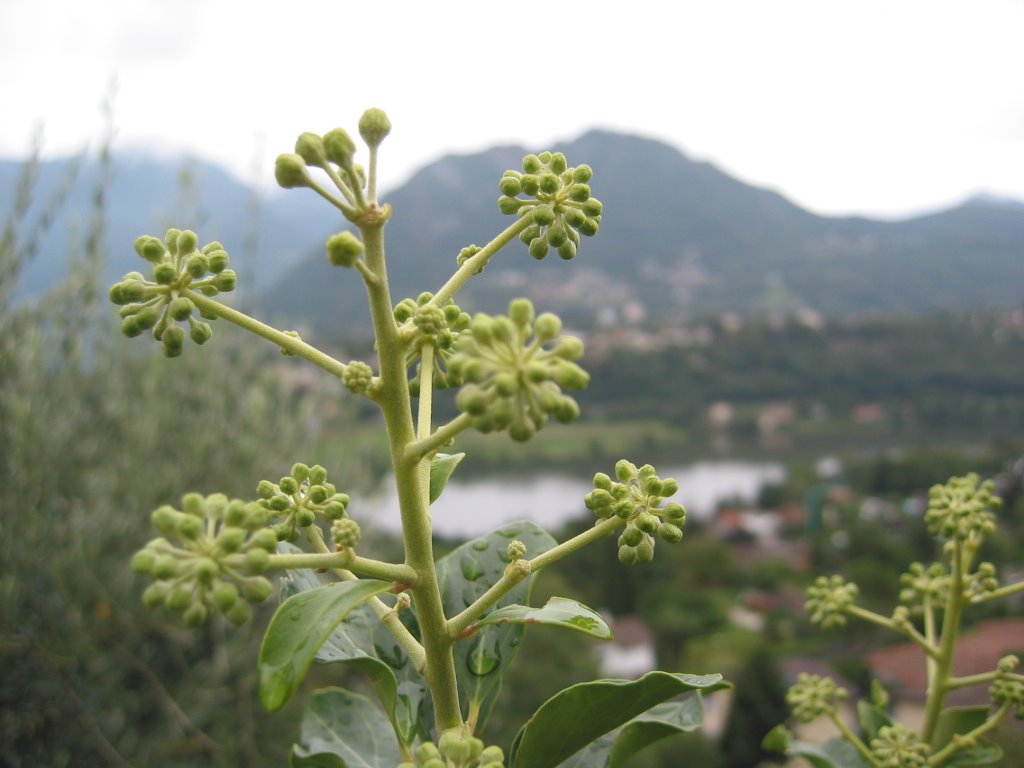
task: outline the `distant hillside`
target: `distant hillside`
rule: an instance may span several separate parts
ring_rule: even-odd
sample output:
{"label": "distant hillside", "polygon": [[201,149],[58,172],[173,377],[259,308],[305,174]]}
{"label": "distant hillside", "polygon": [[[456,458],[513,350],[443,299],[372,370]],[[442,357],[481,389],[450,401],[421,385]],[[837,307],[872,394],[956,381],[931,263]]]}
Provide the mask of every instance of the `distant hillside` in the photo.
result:
{"label": "distant hillside", "polygon": [[[600,233],[584,243],[571,265],[551,256],[537,264],[518,243],[508,248],[459,298],[465,309],[481,308],[516,295],[530,295],[541,307],[559,310],[577,325],[614,321],[622,313],[661,322],[725,311],[756,315],[810,308],[835,317],[869,313],[912,313],[1019,305],[1024,297],[1024,209],[978,199],[949,211],[898,222],[816,216],[778,194],[742,183],[707,163],[693,161],[672,147],[644,138],[594,131],[559,147],[573,164],[588,162],[596,171],[591,187],[606,206]],[[457,251],[471,242],[481,244],[511,221],[496,211],[497,180],[506,168],[517,168],[525,149],[505,146],[477,154],[445,157],[423,169],[385,199],[395,208],[388,228],[389,262],[394,269],[394,300],[439,284],[454,265]],[[363,293],[353,274],[329,268],[319,247],[287,274],[269,304],[275,312],[325,328],[363,327]]]}
{"label": "distant hillside", "polygon": [[[518,242],[509,247],[458,298],[465,309],[500,308],[511,296],[528,295],[542,308],[559,311],[574,326],[608,325],[626,317],[632,322],[675,323],[689,317],[725,312],[759,316],[809,309],[831,316],[971,310],[983,306],[1014,307],[1024,301],[1024,205],[982,195],[950,210],[897,222],[817,216],[771,191],[747,185],[658,141],[595,130],[559,147],[573,164],[586,162],[594,168],[593,191],[606,205],[600,233],[584,241],[575,262],[566,263],[553,256],[536,263]],[[280,191],[262,200],[257,219],[251,211],[251,190],[224,172],[205,163],[160,161],[129,156],[116,158],[110,201],[110,279],[140,266],[130,246],[136,235],[183,223],[197,229],[202,240],[219,239],[229,247],[243,286],[260,292],[260,314],[290,325],[309,325],[336,335],[366,330],[365,294],[356,273],[329,267],[322,253],[325,236],[343,226],[339,215],[309,190]],[[497,211],[497,181],[505,169],[519,167],[524,148],[500,147],[476,154],[444,157],[422,169],[401,187],[383,197],[395,210],[387,231],[394,301],[440,285],[455,266],[455,255],[465,244],[483,244],[512,220]],[[86,166],[44,251],[24,276],[21,293],[40,293],[60,271],[53,266],[66,257],[69,227],[85,216],[96,167]],[[8,210],[18,163],[0,160],[0,213]],[[43,163],[38,193],[43,200],[64,173],[67,162]],[[256,220],[257,252],[245,251]]]}
{"label": "distant hillside", "polygon": [[[258,290],[276,281],[282,272],[334,229],[340,216],[324,206],[310,205],[294,196],[277,194],[256,200],[248,187],[215,165],[186,159],[166,160],[130,155],[114,156],[108,211],[108,245],[107,279],[111,281],[142,266],[131,245],[139,234],[161,234],[169,225],[196,229],[202,241],[221,240],[228,247],[245,287],[253,279]],[[19,285],[19,295],[38,295],[54,284],[69,253],[69,244],[76,243],[85,222],[99,173],[95,163],[87,163],[80,169],[69,194],[42,245],[38,256],[27,266]],[[41,162],[34,197],[35,203],[27,219],[30,225],[44,204],[66,178],[73,161],[64,159]],[[22,169],[21,161],[0,160],[0,218],[10,210],[15,186]],[[253,254],[245,247],[255,236],[256,250]]]}

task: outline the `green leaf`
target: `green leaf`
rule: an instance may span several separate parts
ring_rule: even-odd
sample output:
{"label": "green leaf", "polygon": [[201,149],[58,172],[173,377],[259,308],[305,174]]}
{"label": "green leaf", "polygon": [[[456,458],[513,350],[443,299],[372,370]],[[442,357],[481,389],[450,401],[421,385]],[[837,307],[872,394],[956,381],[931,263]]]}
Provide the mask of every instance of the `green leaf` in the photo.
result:
{"label": "green leaf", "polygon": [[950,707],[945,709],[940,713],[931,742],[932,752],[938,751],[948,744],[956,734],[962,735],[970,732],[985,722],[991,711],[988,706],[979,705],[975,706]]}
{"label": "green leaf", "polygon": [[509,623],[518,624],[538,624],[565,627],[602,639],[612,639],[611,629],[599,614],[578,601],[560,597],[552,597],[542,608],[536,608],[515,604],[494,610],[473,626],[479,627]]}
{"label": "green leaf", "polygon": [[[531,521],[517,521],[479,538],[465,543],[437,562],[437,573],[446,615],[455,616],[479,597],[502,576],[509,559],[507,549],[510,542],[518,539],[526,545],[528,557],[535,557],[556,545],[555,539]],[[483,627],[470,638],[456,643],[453,649],[464,715],[471,709],[476,711],[478,729],[483,726],[500,688],[503,671],[515,655],[525,633],[525,625],[505,623]],[[511,604],[527,604],[534,577],[530,575],[496,602],[496,610]]]}
{"label": "green leaf", "polygon": [[835,738],[821,745],[792,739],[792,734],[785,726],[779,725],[772,729],[762,741],[762,748],[768,751],[780,752],[790,757],[795,756],[803,757],[813,768],[871,768],[870,764],[861,756],[855,747],[841,738]]}
{"label": "green leaf", "polygon": [[1003,756],[1003,749],[997,744],[979,738],[979,743],[975,746],[956,753],[948,762],[944,763],[944,768],[974,768],[978,766],[990,765],[999,762]]}
{"label": "green leaf", "polygon": [[558,768],[619,768],[631,756],[660,740],[674,735],[699,729],[704,722],[704,709],[701,694],[695,693],[682,700],[663,703],[640,715],[623,725],[598,738],[560,764]]}
{"label": "green leaf", "polygon": [[457,466],[465,456],[465,453],[450,454],[438,453],[431,459],[429,475],[429,500],[432,505],[441,495],[449,479]]}
{"label": "green leaf", "polygon": [[510,768],[553,768],[587,745],[659,704],[680,694],[695,691],[709,692],[729,687],[718,674],[700,676],[653,671],[636,680],[600,680],[578,684],[563,690],[544,703],[517,734],[510,753]]}
{"label": "green leaf", "polygon": [[368,698],[340,688],[326,688],[314,691],[308,702],[302,719],[300,741],[293,746],[290,763],[293,768],[378,768],[382,766],[393,767],[402,761],[402,755],[387,718]]}
{"label": "green leaf", "polygon": [[857,711],[861,728],[866,737],[865,741],[869,741],[876,736],[880,728],[893,725],[893,721],[886,710],[863,699],[857,701]]}
{"label": "green leaf", "polygon": [[261,701],[268,712],[280,709],[292,696],[304,678],[317,652],[340,621],[353,609],[369,598],[392,589],[390,583],[376,580],[360,580],[321,586],[295,594],[284,601],[275,613],[264,636],[259,656],[259,693]]}

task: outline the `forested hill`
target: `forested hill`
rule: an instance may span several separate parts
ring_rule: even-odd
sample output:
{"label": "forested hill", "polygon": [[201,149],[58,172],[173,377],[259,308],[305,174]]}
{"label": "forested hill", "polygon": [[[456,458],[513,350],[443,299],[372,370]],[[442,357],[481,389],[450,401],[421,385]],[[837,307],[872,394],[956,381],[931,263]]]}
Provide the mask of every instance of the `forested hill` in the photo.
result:
{"label": "forested hill", "polygon": [[[561,147],[572,165],[585,162],[594,167],[593,192],[606,205],[600,233],[584,241],[574,262],[564,263],[554,255],[537,264],[518,242],[507,248],[459,298],[465,309],[488,307],[515,295],[528,295],[544,308],[560,311],[576,324],[586,326],[599,319],[613,320],[616,313],[664,321],[727,311],[748,314],[785,313],[808,308],[833,316],[886,313],[916,313],[1018,305],[1024,297],[1024,208],[981,200],[931,215],[896,222],[816,216],[771,191],[744,184],[707,163],[694,161],[666,144],[638,137],[593,131]],[[455,264],[456,252],[469,243],[483,244],[512,220],[497,213],[497,181],[505,169],[518,168],[524,149],[507,146],[472,155],[446,157],[428,166],[387,197],[395,212],[388,226],[389,262],[394,271],[394,300],[440,284]],[[272,305],[277,312],[308,319],[316,325],[359,322],[352,310],[364,304],[354,275],[330,269],[318,247],[278,285]]]}
{"label": "forested hill", "polygon": [[[551,256],[538,264],[517,241],[500,254],[458,299],[466,309],[496,309],[511,296],[526,295],[581,327],[626,318],[664,323],[722,312],[761,315],[812,309],[830,316],[970,310],[981,306],[1018,307],[1024,296],[1024,207],[981,198],[941,212],[897,222],[817,216],[774,192],[747,185],[656,140],[593,130],[560,147],[572,164],[586,163],[594,167],[593,192],[606,206],[600,233],[584,243],[572,264]],[[228,247],[242,284],[262,289],[259,313],[292,325],[309,324],[333,333],[365,329],[365,297],[356,273],[327,266],[322,243],[341,218],[309,189],[270,194],[255,214],[248,210],[249,190],[216,168],[196,161],[187,166],[198,200],[179,188],[174,164],[117,160],[110,209],[111,273],[137,268],[130,246],[135,234],[194,221],[202,239],[221,239]],[[395,210],[387,231],[394,301],[439,286],[454,267],[456,253],[468,243],[482,244],[512,221],[497,211],[497,182],[504,170],[519,167],[524,148],[501,147],[470,155],[447,156],[423,168],[404,185],[382,196]],[[32,265],[30,291],[42,290],[63,250],[52,246]],[[0,212],[10,209],[15,165],[0,162]],[[81,191],[69,204],[71,215],[88,203],[88,195]],[[52,188],[59,169],[45,166],[43,177]],[[259,247],[256,259],[246,252],[246,234]],[[89,189],[84,178],[76,189]]]}

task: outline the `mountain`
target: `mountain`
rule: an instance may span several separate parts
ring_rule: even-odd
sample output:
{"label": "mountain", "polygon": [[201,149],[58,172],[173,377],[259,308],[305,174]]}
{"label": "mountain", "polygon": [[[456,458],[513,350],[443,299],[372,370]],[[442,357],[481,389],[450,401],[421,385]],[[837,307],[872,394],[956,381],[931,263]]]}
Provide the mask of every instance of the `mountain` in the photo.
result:
{"label": "mountain", "polygon": [[[341,216],[324,206],[308,205],[291,195],[275,194],[258,198],[249,187],[215,165],[191,159],[165,159],[129,154],[113,156],[107,211],[107,240],[109,248],[105,280],[110,283],[125,273],[144,267],[131,245],[139,234],[162,234],[169,225],[195,229],[203,243],[218,239],[227,246],[243,289],[247,286],[260,290],[274,283],[290,265],[309,252],[310,245],[330,233]],[[53,195],[71,179],[70,189],[36,255],[26,266],[18,286],[18,296],[39,295],[56,283],[88,220],[92,196],[99,182],[101,169],[95,161],[84,162],[72,178],[73,159],[41,161],[33,191],[33,204],[24,223],[29,231]],[[11,210],[16,184],[25,164],[15,160],[0,160],[0,217]],[[246,252],[245,244],[256,242],[255,252]]]}
{"label": "mountain", "polygon": [[[587,163],[594,168],[593,193],[605,204],[601,229],[595,238],[585,238],[572,264],[552,255],[537,263],[518,241],[509,246],[457,296],[466,310],[500,310],[511,297],[529,295],[540,309],[558,311],[570,324],[582,327],[622,321],[676,323],[691,317],[724,312],[758,315],[814,310],[830,316],[972,310],[984,306],[1017,307],[1024,293],[1024,206],[982,194],[950,209],[901,221],[815,215],[773,191],[748,185],[665,144],[639,136],[593,131],[552,148],[565,152],[571,164]],[[337,212],[310,190],[276,192],[262,198],[258,218],[248,211],[253,192],[214,165],[126,156],[115,158],[109,210],[109,280],[140,266],[130,244],[139,233],[160,233],[170,224],[194,227],[203,242],[217,238],[226,244],[250,298],[259,293],[258,314],[290,327],[309,326],[335,334],[368,332],[363,286],[356,273],[327,265],[322,242],[344,224]],[[446,156],[425,167],[382,199],[395,209],[386,231],[394,301],[440,286],[455,267],[455,254],[470,242],[482,245],[513,221],[497,212],[497,183],[504,169],[519,168],[525,148],[504,146],[473,154]],[[43,252],[28,266],[21,293],[38,293],[53,282],[67,251],[69,223],[83,220],[96,176],[96,165],[86,165]],[[66,162],[42,163],[38,197],[45,200],[68,167]],[[18,163],[0,161],[0,212],[8,210]],[[257,232],[257,254],[246,253],[247,233]]]}
{"label": "mountain", "polygon": [[[983,306],[1019,306],[1024,295],[1024,209],[976,198],[953,209],[896,222],[854,217],[823,217],[804,210],[777,193],[740,182],[706,162],[696,162],[668,145],[641,137],[593,131],[558,147],[572,164],[586,163],[594,167],[593,192],[605,204],[601,231],[593,238],[584,240],[572,264],[551,256],[536,263],[518,241],[505,249],[457,298],[464,309],[500,309],[511,296],[528,295],[540,308],[558,310],[570,323],[586,326],[627,318],[669,322],[711,313],[767,314],[812,309],[831,316],[971,310]],[[499,147],[477,154],[447,156],[426,167],[383,199],[395,209],[387,230],[393,301],[440,285],[455,266],[455,254],[468,243],[483,244],[513,220],[497,212],[497,182],[504,170],[519,167],[524,148]],[[356,274],[329,267],[319,247],[288,272],[266,298],[272,313],[324,329],[365,329],[365,297]],[[297,191],[315,205],[313,192]]]}

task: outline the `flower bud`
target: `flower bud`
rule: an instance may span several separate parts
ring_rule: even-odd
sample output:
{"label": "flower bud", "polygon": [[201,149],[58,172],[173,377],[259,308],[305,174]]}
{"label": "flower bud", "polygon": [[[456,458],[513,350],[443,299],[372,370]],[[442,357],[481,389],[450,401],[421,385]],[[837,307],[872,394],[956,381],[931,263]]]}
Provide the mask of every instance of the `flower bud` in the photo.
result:
{"label": "flower bud", "polygon": [[377,147],[391,131],[391,123],[385,112],[378,108],[371,108],[366,110],[360,118],[358,126],[360,135],[369,147]]}
{"label": "flower bud", "polygon": [[169,303],[168,307],[168,311],[171,317],[177,321],[185,321],[191,315],[194,308],[193,302],[188,298],[184,296],[178,296]]}
{"label": "flower bud", "polygon": [[252,610],[248,604],[242,600],[237,600],[230,608],[224,611],[225,615],[229,622],[236,626],[243,624],[251,618]]}
{"label": "flower bud", "polygon": [[168,608],[174,611],[181,611],[188,607],[192,602],[193,598],[193,587],[188,584],[180,584],[172,588],[166,600],[166,604]]}
{"label": "flower bud", "polygon": [[202,253],[194,253],[185,261],[185,269],[193,279],[198,279],[204,276],[209,269],[209,257]]}
{"label": "flower bud", "polygon": [[618,558],[621,563],[628,566],[637,563],[637,553],[635,548],[624,545],[619,547],[618,552]]}
{"label": "flower bud", "polygon": [[153,271],[153,275],[156,282],[161,285],[168,285],[174,282],[177,277],[177,272],[175,266],[169,262],[161,262],[154,267]]}
{"label": "flower bud", "polygon": [[151,551],[146,548],[135,553],[132,558],[130,566],[132,571],[138,574],[148,575],[152,573],[156,559],[156,555]]}
{"label": "flower bud", "polygon": [[147,330],[153,327],[157,324],[160,315],[156,308],[149,306],[141,309],[134,317],[136,323],[139,328],[143,330]]}
{"label": "flower bud", "polygon": [[204,623],[208,619],[209,612],[205,605],[199,602],[195,602],[186,610],[183,616],[183,621],[187,627],[194,628]]}
{"label": "flower bud", "polygon": [[279,185],[284,189],[310,186],[311,181],[303,159],[300,155],[292,153],[278,155],[275,164],[275,177]]}
{"label": "flower bud", "polygon": [[202,519],[198,517],[190,515],[184,515],[181,519],[178,526],[178,533],[181,538],[186,540],[193,541],[197,540],[203,533],[204,528]]}
{"label": "flower bud", "polygon": [[237,281],[237,276],[234,270],[226,269],[217,274],[214,280],[214,285],[220,292],[230,292],[236,287]]}
{"label": "flower bud", "polygon": [[662,539],[668,543],[677,543],[683,538],[683,532],[679,527],[671,523],[665,523],[661,524],[658,528],[658,534]]}
{"label": "flower bud", "polygon": [[181,255],[189,254],[196,249],[198,241],[196,233],[191,230],[185,230],[180,232],[176,240],[175,247],[178,254]]}
{"label": "flower bud", "polygon": [[529,174],[535,174],[541,169],[542,164],[539,158],[533,154],[528,154],[523,159],[522,164],[524,171]]}
{"label": "flower bud", "polygon": [[237,588],[233,583],[222,581],[215,588],[213,592],[213,598],[216,605],[222,612],[226,612],[238,602],[240,596]]}
{"label": "flower bud", "polygon": [[624,530],[620,538],[621,543],[631,547],[635,547],[643,540],[644,536],[643,532],[633,525],[628,525]]}
{"label": "flower bud", "polygon": [[279,487],[282,493],[289,495],[293,495],[297,493],[299,488],[298,482],[291,475],[286,477],[283,477],[279,483]]}
{"label": "flower bud", "polygon": [[166,248],[163,242],[157,238],[152,236],[144,235],[136,239],[134,245],[136,252],[143,258],[153,263],[157,263],[162,259],[166,252]]}
{"label": "flower bud", "polygon": [[317,134],[310,132],[303,132],[298,138],[295,145],[295,153],[302,157],[307,165],[318,167],[323,167],[327,164],[327,159],[322,138]]}
{"label": "flower bud", "polygon": [[171,326],[164,331],[162,338],[163,349],[165,356],[171,358],[180,356],[183,350],[185,334],[183,329],[177,326]]}
{"label": "flower bud", "polygon": [[636,552],[637,560],[642,563],[649,563],[653,560],[654,552],[654,545],[653,540],[649,537],[645,537],[643,541],[636,547]]}
{"label": "flower bud", "polygon": [[326,250],[328,261],[335,266],[350,268],[360,259],[365,249],[361,241],[351,231],[346,231],[330,236],[326,244]]}
{"label": "flower bud", "polygon": [[620,482],[628,482],[636,476],[637,470],[636,466],[623,458],[616,463],[615,468],[616,475]]}
{"label": "flower bud", "polygon": [[208,323],[196,321],[190,324],[190,336],[194,343],[201,345],[207,342],[212,336],[212,328]]}
{"label": "flower bud", "polygon": [[231,553],[240,549],[244,542],[246,537],[246,531],[240,527],[230,527],[224,526],[218,534],[216,541],[217,545],[225,552]]}
{"label": "flower bud", "polygon": [[[268,570],[270,563],[270,555],[266,548],[253,548],[245,553],[244,564],[244,568],[248,574],[261,574]],[[276,537],[271,529],[263,529],[260,533],[266,532],[276,542]]]}
{"label": "flower bud", "polygon": [[169,585],[162,583],[154,583],[148,587],[143,593],[142,600],[145,606],[149,608],[155,608],[165,603],[169,590]]}
{"label": "flower bud", "polygon": [[572,260],[576,255],[577,249],[575,244],[570,240],[563,243],[557,249],[558,256],[564,260]]}
{"label": "flower bud", "polygon": [[156,529],[165,535],[177,535],[177,531],[179,523],[184,517],[184,515],[168,505],[163,505],[154,511],[151,516],[151,522]]}
{"label": "flower bud", "polygon": [[195,578],[200,584],[210,586],[219,574],[220,570],[216,562],[212,558],[205,557],[197,560],[194,567]]}
{"label": "flower bud", "polygon": [[229,261],[227,252],[222,249],[212,251],[207,254],[208,270],[215,274],[221,273],[226,267]]}
{"label": "flower bud", "polygon": [[242,580],[242,593],[246,600],[250,602],[261,602],[269,597],[273,590],[273,585],[269,580],[261,576],[254,576]]}
{"label": "flower bud", "polygon": [[345,129],[337,128],[326,133],[322,139],[322,143],[325,155],[329,160],[344,168],[350,167],[355,150],[355,144]]}
{"label": "flower bud", "polygon": [[546,257],[549,247],[547,240],[541,237],[535,237],[529,244],[529,253],[534,258],[540,260]]}

